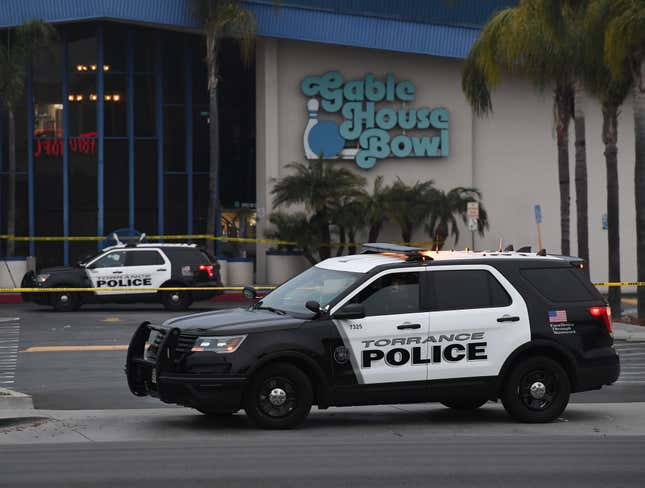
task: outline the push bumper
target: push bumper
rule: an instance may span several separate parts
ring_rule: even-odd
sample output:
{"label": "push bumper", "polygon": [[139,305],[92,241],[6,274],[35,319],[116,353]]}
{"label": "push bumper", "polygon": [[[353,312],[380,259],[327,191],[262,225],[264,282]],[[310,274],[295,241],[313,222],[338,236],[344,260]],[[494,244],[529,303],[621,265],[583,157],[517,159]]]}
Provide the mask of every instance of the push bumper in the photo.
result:
{"label": "push bumper", "polygon": [[227,410],[235,410],[240,408],[246,379],[245,377],[231,376],[218,376],[184,373],[177,370],[179,358],[175,357],[175,349],[180,329],[170,329],[157,349],[156,360],[145,359],[146,344],[153,329],[148,322],[143,322],[132,337],[128,350],[125,369],[129,388],[135,396],[153,396],[164,402],[186,406]]}

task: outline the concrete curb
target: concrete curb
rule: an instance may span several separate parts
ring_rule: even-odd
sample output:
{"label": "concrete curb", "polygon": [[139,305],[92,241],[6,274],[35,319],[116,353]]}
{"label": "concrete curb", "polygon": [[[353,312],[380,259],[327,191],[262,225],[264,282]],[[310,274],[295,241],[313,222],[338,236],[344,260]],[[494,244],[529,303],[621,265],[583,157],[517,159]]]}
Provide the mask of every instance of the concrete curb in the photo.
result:
{"label": "concrete curb", "polygon": [[645,342],[645,327],[629,324],[618,322],[613,322],[614,338],[617,340],[622,340],[630,342]]}
{"label": "concrete curb", "polygon": [[0,411],[5,410],[21,410],[25,409],[30,410],[34,409],[33,403],[31,395],[26,394],[3,388],[0,388]]}

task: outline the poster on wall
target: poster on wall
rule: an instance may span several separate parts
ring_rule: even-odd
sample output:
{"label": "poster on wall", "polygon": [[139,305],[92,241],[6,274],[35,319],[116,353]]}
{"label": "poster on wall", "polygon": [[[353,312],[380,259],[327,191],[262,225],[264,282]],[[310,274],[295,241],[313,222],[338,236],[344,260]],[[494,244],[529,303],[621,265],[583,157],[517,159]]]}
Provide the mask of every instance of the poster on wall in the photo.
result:
{"label": "poster on wall", "polygon": [[369,73],[361,79],[345,81],[338,71],[330,71],[322,75],[305,77],[301,83],[301,92],[308,98],[307,103],[308,120],[304,131],[303,142],[305,157],[309,159],[343,159],[354,160],[359,167],[366,170],[374,167],[378,160],[393,158],[432,158],[449,156],[449,112],[443,107],[433,108],[412,106],[416,96],[416,87],[410,80],[397,80],[394,74],[388,73],[382,80]]}

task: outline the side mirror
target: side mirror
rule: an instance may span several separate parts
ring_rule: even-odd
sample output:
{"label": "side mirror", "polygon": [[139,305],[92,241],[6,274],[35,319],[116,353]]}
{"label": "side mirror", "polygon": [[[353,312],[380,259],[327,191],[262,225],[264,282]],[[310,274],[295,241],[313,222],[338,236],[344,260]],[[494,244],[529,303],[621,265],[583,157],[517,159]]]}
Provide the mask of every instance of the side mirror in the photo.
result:
{"label": "side mirror", "polygon": [[310,300],[305,303],[305,307],[309,310],[313,312],[318,316],[321,312],[321,308],[319,302],[318,302],[314,300]]}
{"label": "side mirror", "polygon": [[337,319],[357,319],[365,317],[365,312],[363,304],[347,304],[335,313],[334,313],[332,318]]}
{"label": "side mirror", "polygon": [[250,300],[255,300],[257,297],[257,290],[253,287],[249,286],[245,286],[243,289],[242,293],[244,297]]}

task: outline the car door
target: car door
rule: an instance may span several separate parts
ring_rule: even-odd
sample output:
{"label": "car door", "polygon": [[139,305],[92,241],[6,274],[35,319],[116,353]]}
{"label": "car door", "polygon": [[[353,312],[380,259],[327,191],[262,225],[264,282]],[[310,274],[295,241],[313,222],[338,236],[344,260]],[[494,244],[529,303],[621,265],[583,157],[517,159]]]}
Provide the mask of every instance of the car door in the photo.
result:
{"label": "car door", "polygon": [[503,363],[516,348],[530,340],[530,327],[527,307],[521,295],[496,268],[486,265],[471,265],[451,266],[447,265],[432,268],[428,275],[430,299],[429,330],[429,355],[431,359],[429,370],[429,380],[436,380],[492,376],[498,375]]}
{"label": "car door", "polygon": [[427,352],[427,346],[424,342],[428,335],[429,313],[424,309],[421,291],[421,276],[423,268],[409,268],[396,270],[387,270],[377,275],[356,289],[337,305],[332,312],[339,310],[346,304],[362,304],[365,311],[365,318],[334,321],[350,354],[352,365],[358,382],[362,384],[373,384],[402,382],[427,381],[427,363],[423,361]]}
{"label": "car door", "polygon": [[124,273],[126,263],[127,253],[124,249],[108,251],[87,264],[86,271],[93,287],[99,289],[94,292],[98,295],[121,294],[124,292],[112,291],[109,289],[120,287],[120,280]]}
{"label": "car door", "polygon": [[124,278],[124,283],[128,283],[128,287],[145,288],[152,289],[149,291],[143,290],[129,293],[156,293],[158,288],[162,286],[171,277],[171,264],[168,258],[156,249],[135,249],[128,250]]}

